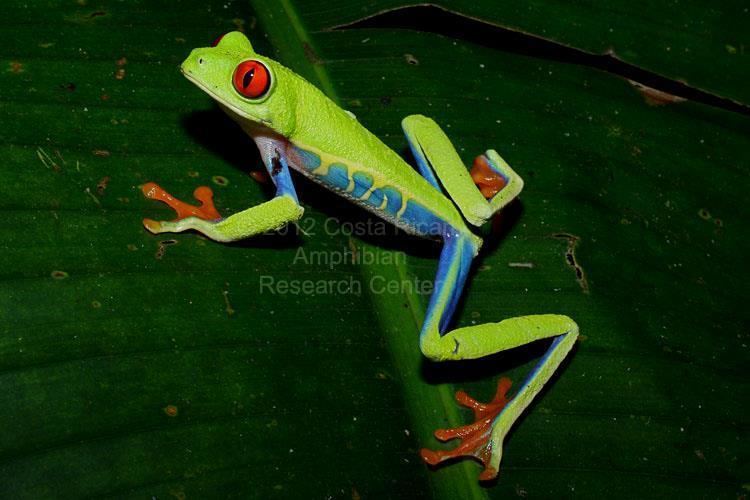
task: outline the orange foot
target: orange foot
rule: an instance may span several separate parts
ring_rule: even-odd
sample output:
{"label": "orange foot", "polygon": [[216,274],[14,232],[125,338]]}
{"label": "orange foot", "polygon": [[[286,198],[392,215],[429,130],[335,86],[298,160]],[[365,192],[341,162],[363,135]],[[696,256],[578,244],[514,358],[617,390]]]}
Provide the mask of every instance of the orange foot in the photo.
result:
{"label": "orange foot", "polygon": [[[221,219],[221,216],[215,207],[213,201],[213,193],[210,187],[204,186],[200,186],[196,188],[193,194],[194,198],[200,202],[200,206],[195,206],[181,201],[171,195],[157,184],[152,182],[149,182],[141,186],[142,193],[148,198],[157,200],[165,203],[175,210],[177,216],[176,221],[191,217],[196,217],[205,220],[216,220]],[[161,222],[146,218],[142,220],[144,225],[150,232],[159,233],[162,225]]]}
{"label": "orange foot", "polygon": [[470,174],[475,185],[479,188],[481,193],[486,199],[490,199],[502,189],[507,184],[506,180],[491,167],[485,155],[480,155],[475,158]]}
{"label": "orange foot", "polygon": [[486,404],[476,401],[463,391],[458,391],[455,398],[459,404],[474,411],[475,422],[468,425],[451,429],[440,429],[435,432],[435,437],[442,442],[457,438],[461,439],[461,443],[454,450],[447,450],[435,451],[423,448],[420,452],[422,459],[430,465],[436,465],[446,460],[462,457],[474,457],[484,464],[484,471],[479,475],[479,480],[491,480],[497,476],[498,471],[489,465],[492,449],[490,439],[493,421],[509,401],[506,395],[511,386],[511,380],[504,377],[499,380],[496,394],[492,401]]}

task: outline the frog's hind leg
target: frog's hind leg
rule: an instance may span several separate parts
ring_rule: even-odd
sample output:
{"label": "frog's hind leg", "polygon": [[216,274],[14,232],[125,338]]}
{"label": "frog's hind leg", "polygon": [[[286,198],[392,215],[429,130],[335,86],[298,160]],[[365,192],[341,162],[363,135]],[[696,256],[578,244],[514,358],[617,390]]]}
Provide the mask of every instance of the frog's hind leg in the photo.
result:
{"label": "frog's hind leg", "polygon": [[278,229],[290,222],[298,220],[303,215],[303,208],[299,205],[286,161],[275,149],[272,156],[264,154],[264,162],[277,187],[276,198],[224,218],[219,213],[213,205],[213,191],[205,186],[198,187],[193,195],[201,204],[197,206],[190,205],[175,198],[155,183],[150,182],[141,186],[143,194],[148,198],[164,202],[176,211],[177,219],[170,221],[157,221],[150,219],[144,219],[143,224],[151,233],[180,232],[188,230],[195,230],[216,241],[225,242],[234,241],[258,234]]}
{"label": "frog's hind leg", "polygon": [[493,150],[489,150],[475,159],[471,174],[466,168],[449,139],[439,126],[431,119],[421,115],[411,115],[403,119],[402,126],[420,171],[425,178],[438,189],[444,188],[459,208],[466,219],[475,226],[480,226],[518,195],[523,187],[523,179]]}
{"label": "frog's hind leg", "polygon": [[484,470],[480,475],[481,480],[493,479],[497,474],[502,454],[503,439],[512,425],[550,378],[573,346],[578,335],[578,326],[567,316],[547,314],[518,317],[498,322],[460,328],[444,333],[462,288],[476,248],[467,235],[451,235],[445,242],[440,258],[435,284],[420,337],[420,347],[425,356],[435,361],[476,359],[542,339],[554,337],[552,344],[512,398],[506,399],[506,393],[510,387],[510,381],[504,378],[500,380],[496,397],[489,403],[483,405],[462,392],[456,394],[459,403],[474,410],[476,422],[454,429],[438,430],[435,435],[439,440],[461,439],[461,443],[453,450],[443,451],[422,450],[421,455],[428,464],[435,465],[445,460],[460,457],[473,457],[483,462]]}

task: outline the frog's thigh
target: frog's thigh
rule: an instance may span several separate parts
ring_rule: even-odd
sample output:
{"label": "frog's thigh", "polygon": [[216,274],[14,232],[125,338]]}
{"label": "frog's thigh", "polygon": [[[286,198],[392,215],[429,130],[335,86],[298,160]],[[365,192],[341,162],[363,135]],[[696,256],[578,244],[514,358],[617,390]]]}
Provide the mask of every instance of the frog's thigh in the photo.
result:
{"label": "frog's thigh", "polygon": [[489,201],[484,197],[447,136],[439,126],[431,119],[421,115],[410,115],[403,119],[402,126],[421,173],[433,185],[440,190],[442,185],[470,223],[476,226],[480,226],[499,210],[519,194],[523,186],[523,181],[494,150],[489,150],[481,157],[501,183]]}

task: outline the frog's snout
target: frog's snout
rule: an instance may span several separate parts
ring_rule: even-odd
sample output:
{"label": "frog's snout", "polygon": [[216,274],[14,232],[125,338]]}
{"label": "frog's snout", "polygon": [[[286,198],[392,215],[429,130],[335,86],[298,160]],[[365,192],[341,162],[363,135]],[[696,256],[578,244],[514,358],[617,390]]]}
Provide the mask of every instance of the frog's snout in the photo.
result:
{"label": "frog's snout", "polygon": [[201,69],[208,64],[210,56],[206,56],[205,50],[194,49],[186,59],[180,64],[180,69],[183,74],[194,74],[199,68]]}

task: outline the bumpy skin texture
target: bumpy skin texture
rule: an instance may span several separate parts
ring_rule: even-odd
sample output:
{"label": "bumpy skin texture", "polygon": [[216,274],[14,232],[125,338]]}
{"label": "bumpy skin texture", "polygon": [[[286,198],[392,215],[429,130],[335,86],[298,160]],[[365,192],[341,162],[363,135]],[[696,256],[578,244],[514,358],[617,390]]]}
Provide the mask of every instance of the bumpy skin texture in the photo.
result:
{"label": "bumpy skin texture", "polygon": [[[254,52],[250,43],[241,33],[233,32],[224,36],[216,47],[194,49],[181,67],[186,77],[218,101],[229,115],[244,127],[250,122],[267,127],[300,148],[334,159],[343,159],[350,168],[369,174],[375,179],[375,186],[395,185],[407,196],[411,197],[456,229],[467,235],[471,235],[452,202],[435,189],[400,157],[364,127],[350,114],[340,108],[317,88],[281,64]],[[237,65],[250,58],[262,62],[271,71],[272,85],[266,97],[257,101],[245,99],[234,90],[231,78]],[[289,165],[307,174],[299,165]]]}
{"label": "bumpy skin texture", "polygon": [[[436,431],[438,440],[461,439],[461,444],[451,451],[421,450],[422,458],[431,465],[456,457],[474,457],[485,465],[479,479],[492,479],[497,475],[502,454],[503,439],[514,422],[537,395],[573,347],[578,335],[578,325],[566,315],[545,314],[511,318],[503,321],[449,330],[450,320],[482,240],[468,229],[463,217],[473,225],[481,225],[520,193],[524,182],[493,149],[474,160],[480,168],[469,174],[446,135],[434,121],[421,115],[407,116],[402,125],[419,167],[419,174],[359,123],[351,114],[341,109],[314,86],[280,64],[256,53],[244,35],[235,31],[224,36],[216,47],[195,49],[181,66],[185,76],[215,99],[228,114],[254,139],[277,190],[275,199],[222,219],[213,206],[210,190],[202,187],[195,191],[201,206],[192,206],[179,201],[152,182],[142,187],[147,197],[166,202],[179,213],[176,221],[144,221],[144,225],[154,233],[196,230],[217,241],[233,241],[276,228],[300,218],[302,213],[289,171],[290,167],[394,224],[415,234],[444,241],[433,292],[418,343],[424,355],[436,361],[475,359],[542,339],[553,338],[550,348],[510,400],[506,396],[511,382],[502,378],[494,401],[483,405],[461,392],[456,395],[459,403],[474,410],[476,422],[459,428]],[[233,74],[242,63],[255,67],[255,61],[265,65],[272,81],[266,92],[249,100],[233,85]],[[471,179],[482,177],[484,192],[492,193],[487,201]]]}

